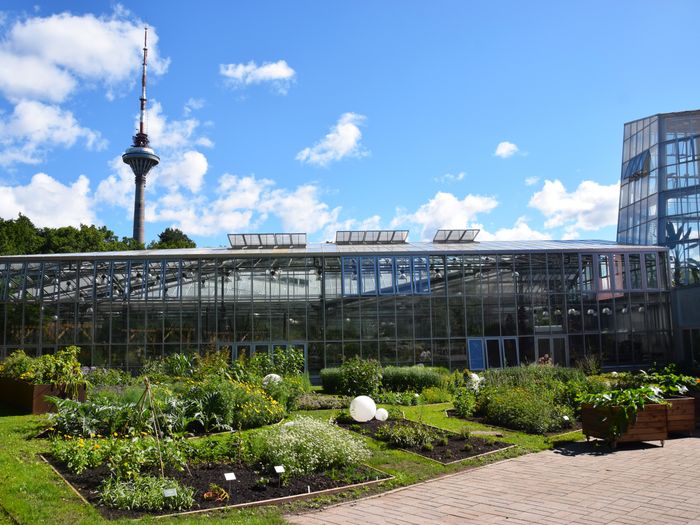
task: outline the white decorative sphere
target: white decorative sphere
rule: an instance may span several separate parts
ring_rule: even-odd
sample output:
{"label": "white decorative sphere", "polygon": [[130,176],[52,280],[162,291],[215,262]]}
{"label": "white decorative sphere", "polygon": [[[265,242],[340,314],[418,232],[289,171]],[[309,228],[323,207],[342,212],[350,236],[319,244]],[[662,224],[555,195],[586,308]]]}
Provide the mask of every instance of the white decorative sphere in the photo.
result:
{"label": "white decorative sphere", "polygon": [[281,381],[282,380],[281,376],[280,376],[276,374],[272,373],[265,376],[262,381],[262,386],[266,386],[270,383],[277,383]]}
{"label": "white decorative sphere", "polygon": [[370,420],[374,417],[377,410],[374,400],[368,396],[358,396],[352,400],[349,409],[352,418],[358,422],[366,422]]}
{"label": "white decorative sphere", "polygon": [[382,408],[378,408],[375,414],[375,418],[379,421],[386,421],[388,418],[388,412],[386,409]]}

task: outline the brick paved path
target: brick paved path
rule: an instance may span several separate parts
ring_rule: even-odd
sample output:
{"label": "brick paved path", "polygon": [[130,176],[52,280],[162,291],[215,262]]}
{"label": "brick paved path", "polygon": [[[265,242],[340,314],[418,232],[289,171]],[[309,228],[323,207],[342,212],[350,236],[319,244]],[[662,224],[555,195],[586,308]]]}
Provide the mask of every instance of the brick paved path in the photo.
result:
{"label": "brick paved path", "polygon": [[663,448],[653,445],[627,445],[612,453],[597,454],[591,445],[584,443],[571,444],[563,449],[528,455],[401,489],[382,495],[344,504],[302,515],[285,517],[289,522],[302,525],[341,524],[380,525],[498,523],[515,525],[528,524],[700,524],[700,438],[670,439]]}

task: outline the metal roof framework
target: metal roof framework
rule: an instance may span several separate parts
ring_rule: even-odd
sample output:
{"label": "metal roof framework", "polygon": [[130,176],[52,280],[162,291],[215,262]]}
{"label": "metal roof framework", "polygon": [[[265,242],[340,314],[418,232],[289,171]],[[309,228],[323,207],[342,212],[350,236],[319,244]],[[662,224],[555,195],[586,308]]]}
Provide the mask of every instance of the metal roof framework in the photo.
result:
{"label": "metal roof framework", "polygon": [[248,249],[279,248],[286,248],[305,247],[307,244],[307,233],[248,233],[246,234],[229,234],[228,237],[232,249]]}
{"label": "metal roof framework", "polygon": [[370,244],[374,245],[387,244],[405,244],[408,236],[409,230],[359,230],[357,231],[337,231],[335,243],[338,245],[363,245]]}
{"label": "metal roof framework", "polygon": [[480,229],[440,229],[437,230],[433,239],[433,243],[454,243],[473,242],[480,231]]}

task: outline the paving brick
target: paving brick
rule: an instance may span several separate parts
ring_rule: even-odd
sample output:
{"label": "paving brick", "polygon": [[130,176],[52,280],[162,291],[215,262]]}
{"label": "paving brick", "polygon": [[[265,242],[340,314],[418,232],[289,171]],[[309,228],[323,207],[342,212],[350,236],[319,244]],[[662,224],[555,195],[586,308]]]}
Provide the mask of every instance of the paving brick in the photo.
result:
{"label": "paving brick", "polygon": [[[582,452],[573,455],[550,451],[520,457],[405,488],[385,495],[375,496],[303,515],[285,516],[289,522],[304,525],[361,525],[504,524],[514,525],[537,524],[545,525],[566,524],[636,525],[653,523],[676,524],[700,524],[700,441],[692,438],[668,440],[665,447],[624,446],[604,456]],[[575,451],[582,450],[579,443]]]}

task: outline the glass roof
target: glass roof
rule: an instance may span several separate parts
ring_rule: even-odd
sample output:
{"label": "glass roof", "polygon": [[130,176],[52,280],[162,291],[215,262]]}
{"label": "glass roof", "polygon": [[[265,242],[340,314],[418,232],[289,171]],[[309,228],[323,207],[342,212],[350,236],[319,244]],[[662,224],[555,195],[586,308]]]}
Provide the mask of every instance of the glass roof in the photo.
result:
{"label": "glass roof", "polygon": [[336,231],[336,244],[342,245],[345,244],[400,244],[405,243],[408,235],[408,230],[363,230],[359,231]]}
{"label": "glass roof", "polygon": [[250,233],[246,234],[229,234],[228,237],[232,249],[265,248],[282,248],[305,247],[307,243],[307,237],[306,233]]}
{"label": "glass roof", "polygon": [[437,230],[433,239],[433,243],[452,243],[473,242],[480,231],[480,229],[440,229]]}

